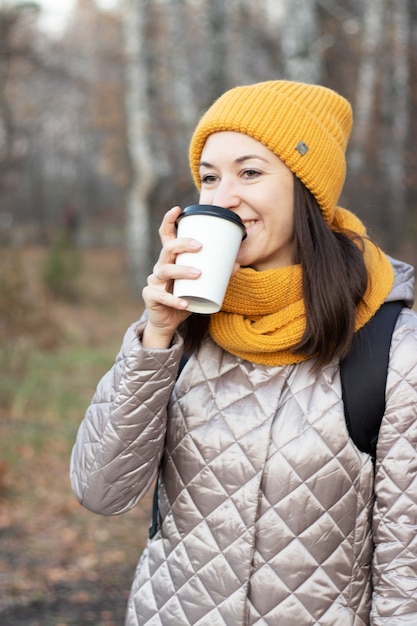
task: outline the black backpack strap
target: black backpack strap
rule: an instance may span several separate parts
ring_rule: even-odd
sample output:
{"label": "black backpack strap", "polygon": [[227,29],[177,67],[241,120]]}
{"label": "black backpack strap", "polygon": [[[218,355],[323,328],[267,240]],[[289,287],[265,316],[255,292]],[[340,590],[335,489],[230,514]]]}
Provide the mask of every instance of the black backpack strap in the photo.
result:
{"label": "black backpack strap", "polygon": [[377,440],[380,426],[385,410],[385,397],[386,379],[388,370],[391,339],[398,315],[404,306],[403,301],[395,301],[383,304],[367,324],[355,334],[351,350],[347,356],[340,364],[340,371],[346,423],[352,440],[361,451],[368,452],[375,458]]}
{"label": "black backpack strap", "polygon": [[189,356],[187,356],[183,354],[180,360],[179,368],[177,376],[177,380],[180,375],[187,362],[188,362]]}
{"label": "black backpack strap", "polygon": [[158,495],[159,491],[159,471],[158,473],[155,485],[153,494],[152,511],[152,518],[151,525],[148,532],[149,538],[152,539],[157,532],[159,528],[160,523],[159,516]]}

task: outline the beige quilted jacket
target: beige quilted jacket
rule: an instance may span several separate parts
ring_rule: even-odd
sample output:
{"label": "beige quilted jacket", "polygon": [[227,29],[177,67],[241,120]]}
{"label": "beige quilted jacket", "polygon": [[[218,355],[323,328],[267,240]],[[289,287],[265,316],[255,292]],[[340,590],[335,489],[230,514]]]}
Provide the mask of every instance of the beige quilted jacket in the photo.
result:
{"label": "beige quilted jacket", "polygon": [[[179,338],[169,350],[142,350],[136,324],[128,331],[114,366],[100,383],[77,436],[71,463],[72,487],[83,506],[105,515],[119,514],[133,508],[153,483],[162,458],[160,497],[161,528],[143,551],[130,595],[126,626],[255,626],[417,626],[417,314],[408,309],[401,313],[393,337],[387,386],[387,406],[379,438],[375,483],[371,459],[355,447],[346,430],[337,362],[326,366],[319,375],[312,374],[312,362],[282,367],[257,366],[226,353],[208,339],[197,356],[192,357],[176,382],[182,346]],[[411,303],[413,287],[410,267],[395,262],[397,280],[391,299],[400,297]]]}

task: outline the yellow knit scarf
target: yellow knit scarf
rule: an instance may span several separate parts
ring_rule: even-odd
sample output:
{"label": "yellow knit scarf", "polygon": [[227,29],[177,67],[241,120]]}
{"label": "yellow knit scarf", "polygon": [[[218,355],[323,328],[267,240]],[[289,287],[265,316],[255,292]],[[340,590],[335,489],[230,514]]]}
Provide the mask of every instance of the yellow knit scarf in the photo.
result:
{"label": "yellow knit scarf", "polygon": [[[212,339],[228,352],[255,363],[270,365],[281,365],[297,363],[306,359],[303,355],[294,354],[290,351],[301,339],[306,325],[305,310],[302,294],[302,272],[300,264],[286,267],[259,272],[250,268],[241,268],[230,282],[221,311],[211,316],[209,329]],[[394,273],[390,262],[383,252],[366,238],[364,257],[368,272],[368,284],[364,299],[357,308],[355,330],[361,328],[375,313],[381,305],[392,288]],[[366,231],[361,221],[348,211],[337,207],[334,221],[332,225],[332,230],[347,230],[366,237]]]}

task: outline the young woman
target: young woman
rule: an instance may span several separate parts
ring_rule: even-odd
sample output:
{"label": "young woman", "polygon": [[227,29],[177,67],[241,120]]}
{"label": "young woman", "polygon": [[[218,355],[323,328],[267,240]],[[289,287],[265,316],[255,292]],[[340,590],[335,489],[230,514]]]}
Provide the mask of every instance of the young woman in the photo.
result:
{"label": "young woman", "polygon": [[[353,214],[336,206],[345,179],[345,151],[351,127],[351,108],[343,97],[324,87],[284,81],[273,81],[231,89],[215,102],[198,123],[190,145],[190,166],[203,203],[220,205],[238,214],[245,224],[247,236],[242,243],[221,312],[208,316],[189,314],[186,302],[172,295],[173,279],[198,277],[196,269],[174,264],[179,252],[199,250],[200,242],[176,237],[175,223],[181,208],[168,210],[159,229],[163,248],[143,294],[146,309],[143,319],[129,328],[113,369],[102,379],[81,426],[73,452],[71,472],[73,488],[82,505],[102,515],[119,514],[135,506],[159,474],[159,527],[141,556],[131,592],[126,619],[127,626],[161,625],[376,626],[417,624],[417,315],[413,310],[413,268],[389,258],[367,238],[363,225]],[[349,351],[354,334],[369,322],[385,301],[404,301],[392,339],[386,391],[386,407],[379,435],[375,467],[369,454],[358,449],[347,429],[341,392],[340,361]],[[190,357],[178,378],[179,364],[184,351]]]}

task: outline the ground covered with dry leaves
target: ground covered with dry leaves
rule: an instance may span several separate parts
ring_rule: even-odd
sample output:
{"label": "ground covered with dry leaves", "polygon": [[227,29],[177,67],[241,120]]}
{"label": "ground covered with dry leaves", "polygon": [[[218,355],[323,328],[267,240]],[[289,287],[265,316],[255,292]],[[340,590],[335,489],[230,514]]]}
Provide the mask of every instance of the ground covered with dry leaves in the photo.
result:
{"label": "ground covered with dry leaves", "polygon": [[[32,377],[21,379],[21,393],[9,410],[0,414],[0,622],[4,626],[122,626],[129,589],[137,562],[145,542],[149,523],[151,493],[131,513],[111,518],[100,517],[83,509],[74,498],[69,483],[69,457],[75,433],[98,379],[111,364],[125,329],[140,313],[141,301],[130,294],[126,282],[122,250],[103,249],[83,252],[83,296],[75,303],[48,301],[64,335],[47,358],[40,357]],[[34,271],[46,252],[32,249],[24,252],[29,273]],[[41,376],[43,367],[48,377],[46,383]]]}

